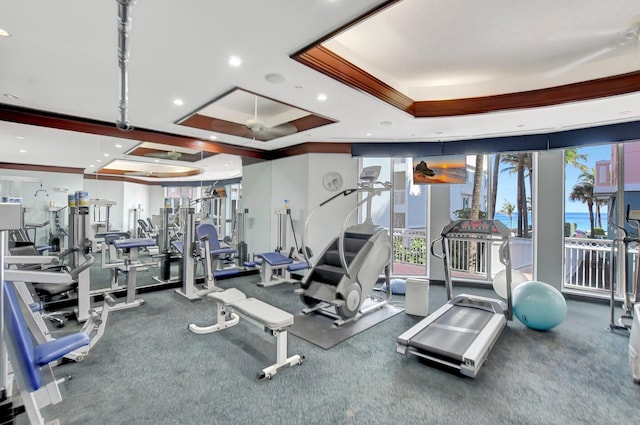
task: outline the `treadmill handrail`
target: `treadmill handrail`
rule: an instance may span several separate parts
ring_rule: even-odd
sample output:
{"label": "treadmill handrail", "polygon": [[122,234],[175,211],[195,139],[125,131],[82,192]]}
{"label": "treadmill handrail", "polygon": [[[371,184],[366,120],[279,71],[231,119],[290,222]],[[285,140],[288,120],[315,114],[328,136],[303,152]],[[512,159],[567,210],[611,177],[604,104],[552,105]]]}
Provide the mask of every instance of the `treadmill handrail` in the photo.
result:
{"label": "treadmill handrail", "polygon": [[430,248],[431,254],[436,257],[440,259],[444,259],[445,254],[443,252],[439,253],[437,253],[435,252],[435,248],[436,244],[437,244],[443,240],[443,238],[442,236],[432,241]]}

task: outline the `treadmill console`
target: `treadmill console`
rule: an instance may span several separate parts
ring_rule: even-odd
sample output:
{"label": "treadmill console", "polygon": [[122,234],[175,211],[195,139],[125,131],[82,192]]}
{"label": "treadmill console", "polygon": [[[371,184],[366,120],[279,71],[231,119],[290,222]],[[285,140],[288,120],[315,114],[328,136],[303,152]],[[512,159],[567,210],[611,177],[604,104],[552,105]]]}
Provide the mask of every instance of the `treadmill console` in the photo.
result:
{"label": "treadmill console", "polygon": [[454,222],[444,228],[442,232],[442,236],[454,236],[458,234],[495,235],[500,235],[504,237],[510,237],[510,232],[502,222],[495,220],[480,220],[462,219]]}

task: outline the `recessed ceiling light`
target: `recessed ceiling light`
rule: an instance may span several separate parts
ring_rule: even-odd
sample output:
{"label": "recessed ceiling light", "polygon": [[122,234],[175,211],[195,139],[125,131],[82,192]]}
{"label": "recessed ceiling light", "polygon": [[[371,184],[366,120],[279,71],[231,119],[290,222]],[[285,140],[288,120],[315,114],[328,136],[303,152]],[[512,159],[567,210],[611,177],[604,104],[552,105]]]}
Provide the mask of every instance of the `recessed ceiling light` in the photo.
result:
{"label": "recessed ceiling light", "polygon": [[174,99],[173,102],[174,105],[178,106],[182,106],[184,103],[182,99]]}
{"label": "recessed ceiling light", "polygon": [[27,153],[27,151],[23,149],[19,150],[20,153]]}
{"label": "recessed ceiling light", "polygon": [[392,122],[390,121],[382,121],[378,124],[381,126],[391,126],[392,124]]}
{"label": "recessed ceiling light", "polygon": [[272,83],[277,84],[285,83],[286,79],[283,75],[274,73],[270,73],[265,76],[265,80]]}
{"label": "recessed ceiling light", "polygon": [[323,102],[327,100],[327,95],[323,93],[321,93],[317,95],[317,101],[322,102]]}
{"label": "recessed ceiling light", "polygon": [[218,139],[217,138],[217,136],[213,135],[209,136],[209,139],[214,140]]}
{"label": "recessed ceiling light", "polygon": [[242,61],[240,57],[236,56],[230,56],[228,60],[228,64],[233,67],[237,67],[241,65],[242,63]]}
{"label": "recessed ceiling light", "polygon": [[372,133],[366,133],[366,136],[371,136],[374,134]]}
{"label": "recessed ceiling light", "polygon": [[619,112],[619,115],[624,116],[624,115],[628,115],[632,113],[632,111],[628,110],[623,111]]}
{"label": "recessed ceiling light", "polygon": [[120,144],[116,144],[115,147],[118,148],[122,148],[122,145]]}
{"label": "recessed ceiling light", "polygon": [[94,167],[94,164],[90,164],[89,167],[92,168]]}
{"label": "recessed ceiling light", "polygon": [[155,159],[154,162],[157,162],[155,163],[159,162],[159,159]]}
{"label": "recessed ceiling light", "polygon": [[111,155],[107,153],[106,153],[104,154],[103,155],[103,156],[108,157]]}
{"label": "recessed ceiling light", "polygon": [[99,159],[98,159],[95,161],[99,163],[102,161]]}
{"label": "recessed ceiling light", "polygon": [[20,97],[16,95],[9,93],[5,93],[4,96],[11,99],[16,100],[20,99]]}
{"label": "recessed ceiling light", "polygon": [[16,136],[16,139],[22,140],[26,139],[22,136]]}
{"label": "recessed ceiling light", "polygon": [[1,28],[0,29],[0,36],[5,37],[10,37],[10,33],[7,31]]}

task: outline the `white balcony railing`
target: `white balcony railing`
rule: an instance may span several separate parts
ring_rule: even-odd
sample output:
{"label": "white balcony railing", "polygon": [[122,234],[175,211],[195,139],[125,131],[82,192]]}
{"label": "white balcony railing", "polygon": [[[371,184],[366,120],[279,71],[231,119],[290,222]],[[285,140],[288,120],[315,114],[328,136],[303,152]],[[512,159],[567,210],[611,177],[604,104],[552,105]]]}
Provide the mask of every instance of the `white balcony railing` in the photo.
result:
{"label": "white balcony railing", "polygon": [[[612,241],[608,239],[565,238],[564,254],[565,258],[565,269],[563,287],[575,291],[581,291],[588,295],[601,296],[609,294],[611,281],[615,282],[615,272],[611,266],[611,255]],[[473,280],[489,282],[504,266],[498,262],[498,245],[494,244],[489,252],[487,242],[452,241],[450,245],[451,270],[460,278],[469,278]],[[428,250],[425,229],[407,229],[397,228],[393,230],[394,252],[393,262],[397,264],[415,265],[424,267]],[[530,274],[532,267],[532,239],[515,238],[511,238],[512,267]],[[628,275],[632,276],[638,251],[638,244],[632,244],[629,249],[628,264]],[[616,285],[616,297],[620,299],[623,295],[624,285]],[[470,250],[471,244],[475,245],[475,253]],[[615,256],[616,260],[618,256],[617,250]]]}

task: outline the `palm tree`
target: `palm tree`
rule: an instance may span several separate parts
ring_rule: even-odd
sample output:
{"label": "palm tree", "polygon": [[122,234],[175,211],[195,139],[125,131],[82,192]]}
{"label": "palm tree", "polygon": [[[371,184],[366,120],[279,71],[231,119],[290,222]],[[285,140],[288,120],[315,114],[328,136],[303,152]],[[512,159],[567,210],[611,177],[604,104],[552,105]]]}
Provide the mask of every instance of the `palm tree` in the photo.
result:
{"label": "palm tree", "polygon": [[476,156],[474,176],[472,198],[470,219],[475,220],[479,219],[480,209],[480,203],[482,184],[483,173],[484,163],[484,155],[478,154]]}
{"label": "palm tree", "polygon": [[593,209],[594,205],[597,201],[593,192],[595,181],[594,171],[592,168],[590,171],[584,172],[580,175],[569,196],[570,201],[578,201],[586,204],[589,212],[591,237],[593,237],[594,233],[594,213]]}
{"label": "palm tree", "polygon": [[502,162],[509,165],[503,169],[502,172],[517,173],[517,197],[516,206],[518,215],[517,236],[522,237],[528,237],[529,229],[528,220],[527,197],[526,192],[525,177],[529,176],[529,192],[531,192],[532,172],[532,157],[531,153],[521,153],[517,154],[504,154],[502,157]]}
{"label": "palm tree", "polygon": [[[469,218],[473,220],[479,219],[480,215],[480,201],[482,185],[484,164],[484,154],[477,154],[476,157],[474,175],[472,197],[470,216]],[[478,248],[476,243],[469,243],[468,271],[472,272],[476,270],[477,253]]]}
{"label": "palm tree", "polygon": [[497,196],[498,186],[498,181],[499,171],[501,160],[501,154],[495,154],[494,157],[492,176],[492,186],[490,203],[491,219],[495,218]]}
{"label": "palm tree", "polygon": [[587,154],[578,154],[578,148],[569,148],[564,150],[564,161],[566,165],[570,165],[578,169],[583,173],[588,171],[588,167],[581,161],[585,161],[589,158]]}
{"label": "palm tree", "polygon": [[507,215],[508,216],[510,220],[510,224],[509,228],[512,229],[513,227],[513,214],[516,208],[516,207],[507,200],[505,198],[505,201],[500,211],[498,212],[500,212]]}

